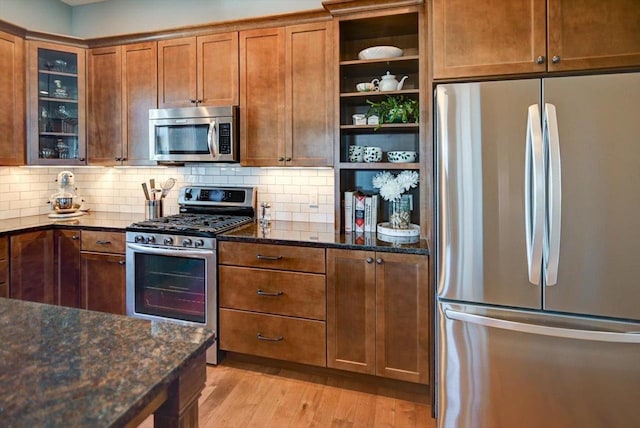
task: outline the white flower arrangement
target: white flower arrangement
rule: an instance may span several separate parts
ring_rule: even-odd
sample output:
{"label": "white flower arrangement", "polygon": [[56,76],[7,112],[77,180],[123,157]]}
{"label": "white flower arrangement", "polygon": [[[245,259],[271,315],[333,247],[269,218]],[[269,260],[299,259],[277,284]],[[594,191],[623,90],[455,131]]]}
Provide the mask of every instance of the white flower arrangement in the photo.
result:
{"label": "white flower arrangement", "polygon": [[403,193],[417,186],[419,179],[419,174],[415,171],[404,170],[394,177],[390,172],[386,171],[381,172],[375,175],[372,181],[373,187],[380,190],[380,195],[384,200],[391,201],[399,201]]}

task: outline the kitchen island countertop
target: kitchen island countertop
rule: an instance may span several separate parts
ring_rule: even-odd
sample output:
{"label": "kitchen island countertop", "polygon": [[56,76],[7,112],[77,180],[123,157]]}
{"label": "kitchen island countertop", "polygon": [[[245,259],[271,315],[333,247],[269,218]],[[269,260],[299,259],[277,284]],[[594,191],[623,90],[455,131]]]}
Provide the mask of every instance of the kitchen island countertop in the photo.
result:
{"label": "kitchen island countertop", "polygon": [[[183,326],[166,322],[156,322],[84,310],[0,298],[0,417],[3,427],[52,426],[122,426],[146,411],[153,411],[177,389],[172,384],[186,371],[195,368],[195,372],[204,376],[204,352],[214,341],[214,333],[207,329]],[[203,381],[197,382],[193,393],[199,395]]]}

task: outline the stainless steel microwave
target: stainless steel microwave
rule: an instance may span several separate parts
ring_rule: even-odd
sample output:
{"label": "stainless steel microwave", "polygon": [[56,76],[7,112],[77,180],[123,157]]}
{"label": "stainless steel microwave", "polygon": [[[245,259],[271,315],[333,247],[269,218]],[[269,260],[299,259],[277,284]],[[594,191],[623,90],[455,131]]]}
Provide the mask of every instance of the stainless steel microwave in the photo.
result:
{"label": "stainless steel microwave", "polygon": [[160,162],[239,162],[239,150],[237,132],[237,106],[228,107],[192,107],[165,109],[149,109],[149,131],[150,153],[151,159]]}

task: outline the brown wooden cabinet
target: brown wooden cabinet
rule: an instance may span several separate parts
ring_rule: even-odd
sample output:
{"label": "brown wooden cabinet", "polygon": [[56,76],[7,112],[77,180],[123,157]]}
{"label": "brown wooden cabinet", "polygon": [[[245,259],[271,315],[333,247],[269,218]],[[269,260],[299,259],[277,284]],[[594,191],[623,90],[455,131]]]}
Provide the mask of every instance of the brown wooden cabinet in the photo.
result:
{"label": "brown wooden cabinet", "polygon": [[203,36],[158,41],[158,103],[160,108],[186,107],[199,105],[204,106],[221,106],[238,105],[238,32],[230,32]]}
{"label": "brown wooden cabinet", "polygon": [[311,248],[282,245],[259,244],[221,241],[219,245],[219,296],[220,316],[219,331],[220,349],[320,366],[326,366],[326,333],[325,250],[321,248]]}
{"label": "brown wooden cabinet", "polygon": [[90,49],[88,55],[88,162],[93,165],[156,165],[155,161],[150,160],[148,136],[148,110],[157,107],[157,42],[149,42],[136,44]]}
{"label": "brown wooden cabinet", "polygon": [[331,125],[333,114],[333,29],[331,21],[245,31],[240,32],[240,118],[241,164],[247,166],[331,166],[333,162],[333,129]]}
{"label": "brown wooden cabinet", "polygon": [[25,69],[24,42],[22,38],[0,31],[0,81],[0,98],[2,102],[0,106],[0,150],[0,165],[6,166],[13,165],[25,165]]}
{"label": "brown wooden cabinet", "polygon": [[418,255],[335,249],[327,249],[327,363],[329,367],[423,384],[428,383],[429,309],[428,258]]}
{"label": "brown wooden cabinet", "polygon": [[9,244],[8,237],[1,237],[0,240],[0,297],[9,298],[9,255],[8,250]]}
{"label": "brown wooden cabinet", "polygon": [[11,275],[10,298],[52,304],[56,304],[56,296],[53,278],[54,268],[54,234],[52,230],[16,234],[10,237],[10,269]]}
{"label": "brown wooden cabinet", "polygon": [[46,165],[86,165],[86,48],[29,40],[27,46],[27,151],[29,164]]}
{"label": "brown wooden cabinet", "polygon": [[636,0],[614,0],[606,2],[595,0],[515,0],[507,2],[488,0],[469,2],[458,0],[433,0],[433,44],[434,78],[450,78],[555,71],[597,69],[640,65],[640,10]]}
{"label": "brown wooden cabinet", "polygon": [[81,255],[81,292],[82,306],[86,309],[118,314],[126,314],[125,299],[126,274],[125,267],[125,234],[121,232],[109,232],[84,230],[82,234]]}
{"label": "brown wooden cabinet", "polygon": [[80,285],[80,244],[81,230],[54,230],[54,258],[55,262],[54,277],[54,285],[56,292],[56,304],[58,305],[78,308],[82,308]]}

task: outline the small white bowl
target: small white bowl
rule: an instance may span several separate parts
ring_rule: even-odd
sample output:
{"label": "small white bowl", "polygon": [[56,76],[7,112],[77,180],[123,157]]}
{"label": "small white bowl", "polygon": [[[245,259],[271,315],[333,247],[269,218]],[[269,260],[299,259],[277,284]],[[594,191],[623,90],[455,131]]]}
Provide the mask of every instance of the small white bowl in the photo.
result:
{"label": "small white bowl", "polygon": [[358,83],[356,86],[357,91],[360,92],[365,92],[376,91],[376,87],[374,83],[368,82],[361,82],[363,83]]}
{"label": "small white bowl", "polygon": [[358,57],[360,60],[381,59],[386,58],[399,57],[403,55],[403,50],[397,47],[393,46],[374,46],[365,49],[359,52]]}
{"label": "small white bowl", "polygon": [[389,162],[394,163],[410,163],[416,161],[416,151],[388,151],[387,154],[387,158]]}

